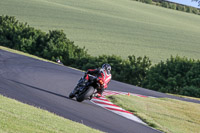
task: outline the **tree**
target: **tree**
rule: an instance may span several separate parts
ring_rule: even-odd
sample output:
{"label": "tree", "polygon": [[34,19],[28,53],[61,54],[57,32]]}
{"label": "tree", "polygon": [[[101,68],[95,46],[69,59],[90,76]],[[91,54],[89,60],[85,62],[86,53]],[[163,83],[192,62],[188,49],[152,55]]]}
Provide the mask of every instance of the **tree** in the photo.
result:
{"label": "tree", "polygon": [[168,8],[169,6],[168,2],[164,2],[163,0],[162,5],[163,7]]}
{"label": "tree", "polygon": [[193,3],[193,1],[198,2],[198,6],[200,6],[200,0],[192,0]]}
{"label": "tree", "polygon": [[128,55],[128,59],[123,61],[122,64],[122,68],[120,73],[122,80],[123,81],[127,83],[128,83],[139,86],[141,85],[143,80],[145,79],[147,72],[149,69],[151,65],[151,62],[149,58],[145,56],[143,58],[141,57],[137,57],[137,58],[133,55],[129,56]]}
{"label": "tree", "polygon": [[150,4],[152,3],[152,0],[144,0],[145,3]]}
{"label": "tree", "polygon": [[176,10],[176,4],[172,3],[169,3],[169,8]]}
{"label": "tree", "polygon": [[186,7],[186,12],[191,13],[192,11],[191,7]]}
{"label": "tree", "polygon": [[200,65],[199,64],[195,65],[195,61],[191,59],[187,59],[186,57],[182,57],[176,56],[177,57],[170,56],[172,57],[165,62],[163,62],[159,63],[152,67],[151,67],[149,71],[147,72],[146,77],[142,84],[143,87],[151,89],[158,91],[166,92],[171,93],[179,93],[180,91],[179,89],[184,87],[187,86],[192,86],[199,87],[199,78],[200,71],[198,70]]}

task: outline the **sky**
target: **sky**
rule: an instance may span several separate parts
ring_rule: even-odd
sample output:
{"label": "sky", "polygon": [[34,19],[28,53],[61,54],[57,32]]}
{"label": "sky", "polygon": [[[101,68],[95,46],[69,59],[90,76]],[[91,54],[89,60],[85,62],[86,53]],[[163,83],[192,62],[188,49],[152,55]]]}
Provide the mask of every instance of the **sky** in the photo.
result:
{"label": "sky", "polygon": [[193,7],[200,8],[200,6],[198,6],[198,2],[197,2],[190,0],[166,0],[169,1],[182,4],[184,5],[188,5]]}

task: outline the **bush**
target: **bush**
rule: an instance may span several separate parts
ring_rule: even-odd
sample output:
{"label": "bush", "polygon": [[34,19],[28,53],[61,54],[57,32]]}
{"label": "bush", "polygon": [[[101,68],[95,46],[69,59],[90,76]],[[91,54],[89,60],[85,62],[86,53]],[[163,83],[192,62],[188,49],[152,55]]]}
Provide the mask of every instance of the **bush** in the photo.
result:
{"label": "bush", "polygon": [[193,8],[192,13],[197,14],[199,14],[199,10],[195,8]]}
{"label": "bush", "polygon": [[151,62],[148,57],[145,56],[144,58],[140,57],[136,58],[133,54],[132,56],[128,56],[128,59],[123,61],[122,68],[120,72],[121,76],[120,77],[123,82],[129,83],[135,85],[141,86],[142,82],[145,78],[148,71],[151,65]]}
{"label": "bush", "polygon": [[55,60],[58,56],[60,58],[63,63],[67,65],[71,65],[73,63],[74,59],[78,59],[83,58],[88,56],[88,55],[85,49],[74,45],[74,42],[73,42],[66,38],[66,37],[65,33],[61,30],[49,31],[49,33],[46,33],[29,26],[26,22],[25,24],[19,22],[15,17],[5,16],[0,16],[0,44],[7,47],[18,50],[38,56],[51,60]]}
{"label": "bush", "polygon": [[131,84],[140,86],[142,82],[146,76],[146,74],[151,65],[151,62],[148,57],[145,56],[144,58],[140,57],[137,57],[137,58],[133,55],[128,57],[128,59],[124,60],[121,57],[113,55],[112,56],[106,55],[102,55],[98,57],[90,57],[88,60],[88,58],[81,61],[77,61],[80,63],[78,64],[74,64],[77,65],[73,67],[83,66],[79,69],[86,70],[90,68],[95,68],[99,67],[103,64],[105,63],[109,63],[112,67],[112,71],[113,79]]}
{"label": "bush", "polygon": [[192,86],[187,86],[185,87],[180,89],[180,90],[179,94],[182,95],[196,97],[200,98],[200,88],[199,88]]}
{"label": "bush", "polygon": [[144,0],[145,3],[150,4],[152,3],[152,0]]}
{"label": "bush", "polygon": [[176,4],[172,3],[169,3],[169,8],[172,9],[176,10]]}
{"label": "bush", "polygon": [[169,6],[168,2],[163,1],[161,4],[163,7],[168,8]]}
{"label": "bush", "polygon": [[195,61],[190,59],[185,58],[182,58],[178,56],[174,57],[176,58],[172,57],[169,59],[167,59],[166,63],[162,62],[150,68],[145,79],[142,84],[143,87],[158,91],[170,93],[174,93],[176,94],[180,93],[180,88],[184,88],[186,86],[190,86],[199,87],[200,89],[200,65],[199,61]]}
{"label": "bush", "polygon": [[191,13],[192,13],[192,8],[190,7],[186,7],[186,12]]}
{"label": "bush", "polygon": [[188,73],[186,74],[187,80],[187,85],[199,87],[197,88],[200,88],[200,61],[197,61],[192,67]]}

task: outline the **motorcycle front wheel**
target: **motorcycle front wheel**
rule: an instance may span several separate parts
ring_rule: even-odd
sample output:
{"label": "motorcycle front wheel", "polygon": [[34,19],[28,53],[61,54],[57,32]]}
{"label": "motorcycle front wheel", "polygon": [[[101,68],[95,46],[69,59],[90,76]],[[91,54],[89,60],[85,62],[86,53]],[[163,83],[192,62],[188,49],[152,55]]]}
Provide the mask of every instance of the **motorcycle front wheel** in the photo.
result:
{"label": "motorcycle front wheel", "polygon": [[91,86],[89,86],[89,87],[85,92],[78,96],[76,98],[77,101],[80,102],[84,101],[85,99],[89,99],[90,97],[94,92],[94,88]]}
{"label": "motorcycle front wheel", "polygon": [[70,97],[71,99],[75,96],[72,91],[69,95],[69,99]]}

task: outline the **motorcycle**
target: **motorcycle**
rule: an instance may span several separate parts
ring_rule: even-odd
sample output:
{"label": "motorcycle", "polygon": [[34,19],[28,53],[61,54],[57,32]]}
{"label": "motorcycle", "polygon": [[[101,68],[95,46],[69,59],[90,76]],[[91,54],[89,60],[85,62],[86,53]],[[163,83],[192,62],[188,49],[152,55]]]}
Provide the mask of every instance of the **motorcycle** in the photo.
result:
{"label": "motorcycle", "polygon": [[85,100],[90,100],[94,97],[97,97],[97,93],[99,89],[101,89],[104,83],[102,79],[100,79],[95,76],[88,74],[90,80],[88,81],[85,80],[85,75],[82,77],[81,78],[78,82],[78,83],[73,91],[69,94],[69,98],[71,98],[71,99],[75,97],[78,102],[81,102]]}

